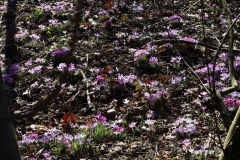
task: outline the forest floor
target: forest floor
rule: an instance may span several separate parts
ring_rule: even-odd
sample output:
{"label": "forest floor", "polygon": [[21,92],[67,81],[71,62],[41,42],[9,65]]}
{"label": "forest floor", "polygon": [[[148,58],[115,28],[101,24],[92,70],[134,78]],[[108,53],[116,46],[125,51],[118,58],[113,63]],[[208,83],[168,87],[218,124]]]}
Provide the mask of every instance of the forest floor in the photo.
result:
{"label": "forest floor", "polygon": [[[63,160],[88,159],[154,159],[158,160],[167,159],[217,159],[221,150],[220,145],[226,137],[226,133],[218,112],[214,111],[209,92],[207,63],[211,72],[214,55],[228,28],[225,14],[220,6],[206,1],[201,5],[201,1],[189,0],[174,1],[166,0],[129,0],[125,1],[109,0],[104,1],[84,0],[78,30],[73,30],[76,6],[72,1],[24,0],[19,1],[15,0],[4,3],[0,7],[1,36],[0,41],[0,65],[6,85],[6,90],[8,97],[11,114],[25,113],[32,110],[37,103],[53,92],[57,86],[61,85],[61,90],[54,99],[47,103],[44,110],[29,119],[20,119],[13,121],[23,160],[44,159],[59,159]],[[223,51],[219,55],[216,67],[216,84],[218,90],[229,86],[227,54]],[[239,21],[235,26],[235,39],[234,48],[237,53],[235,59],[236,76],[239,77],[240,65],[239,50]],[[224,102],[229,108],[229,112],[233,114],[233,106],[239,106],[239,93],[234,93],[224,98]],[[240,3],[236,2],[229,5],[233,20],[237,15]],[[60,76],[67,74],[65,83],[61,84]],[[75,35],[76,38],[73,47],[69,44]],[[70,53],[74,58],[70,62],[66,62]],[[228,40],[222,46],[226,49]]]}

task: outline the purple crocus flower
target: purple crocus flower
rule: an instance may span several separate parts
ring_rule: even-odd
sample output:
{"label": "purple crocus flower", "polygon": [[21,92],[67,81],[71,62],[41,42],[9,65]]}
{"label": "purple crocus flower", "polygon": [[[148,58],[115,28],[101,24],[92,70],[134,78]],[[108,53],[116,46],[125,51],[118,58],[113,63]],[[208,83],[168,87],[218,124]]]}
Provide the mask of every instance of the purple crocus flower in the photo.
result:
{"label": "purple crocus flower", "polygon": [[48,160],[50,160],[52,157],[50,153],[49,152],[45,152],[41,154]]}
{"label": "purple crocus flower", "polygon": [[41,24],[42,25],[40,25],[37,27],[43,30],[47,27],[46,26]]}
{"label": "purple crocus flower", "polygon": [[130,82],[128,83],[132,83],[136,78],[137,80],[137,76],[130,74],[132,75],[125,76],[122,74],[118,73],[118,78],[117,79],[119,80],[120,84],[124,84]]}
{"label": "purple crocus flower", "polygon": [[143,9],[142,5],[140,5],[135,8],[135,12],[139,12],[143,11]]}
{"label": "purple crocus flower", "polygon": [[189,139],[185,139],[182,143],[184,144],[182,145],[189,146],[191,144],[191,140]]}
{"label": "purple crocus flower", "polygon": [[135,61],[139,60],[142,56],[150,54],[149,51],[141,49],[142,50],[137,50],[134,55],[135,58],[134,59]]}
{"label": "purple crocus flower", "polygon": [[166,43],[165,45],[167,48],[172,47],[172,44],[170,43]]}
{"label": "purple crocus flower", "polygon": [[101,10],[99,13],[99,15],[108,15],[108,12],[105,10]]}
{"label": "purple crocus flower", "polygon": [[36,58],[34,62],[37,63],[43,63],[44,61],[44,59],[42,58]]}
{"label": "purple crocus flower", "polygon": [[58,67],[57,67],[59,71],[63,71],[65,67],[66,68],[68,66],[64,63],[60,63]]}
{"label": "purple crocus flower", "polygon": [[106,117],[100,114],[97,114],[95,117],[96,121],[100,122],[104,122],[108,119]]}
{"label": "purple crocus flower", "polygon": [[32,64],[32,60],[28,60],[25,64],[25,66],[31,66]]}
{"label": "purple crocus flower", "polygon": [[59,12],[65,9],[63,7],[62,5],[57,5],[59,6],[56,6],[55,11],[57,12]]}
{"label": "purple crocus flower", "polygon": [[19,70],[19,65],[15,64],[13,64],[9,69],[9,73],[17,73]]}
{"label": "purple crocus flower", "polygon": [[55,50],[52,54],[53,57],[58,56],[64,55],[69,51],[66,49],[57,49],[59,50]]}
{"label": "purple crocus flower", "polygon": [[44,136],[40,138],[39,137],[39,141],[46,142],[50,141],[52,138],[51,136]]}
{"label": "purple crocus flower", "polygon": [[98,82],[102,82],[104,79],[104,77],[100,75],[99,74],[96,78],[96,79]]}
{"label": "purple crocus flower", "polygon": [[26,144],[34,142],[38,140],[38,134],[35,132],[34,132],[30,134],[26,136],[27,135],[23,135],[22,143],[28,143]]}
{"label": "purple crocus flower", "polygon": [[11,83],[15,80],[11,77],[11,76],[7,74],[3,74],[3,79],[8,82]]}
{"label": "purple crocus flower", "polygon": [[182,80],[183,79],[179,76],[174,76],[171,81],[171,83],[175,85],[180,83]]}
{"label": "purple crocus flower", "polygon": [[8,9],[8,5],[3,5],[5,6],[0,7],[0,10],[7,10]]}
{"label": "purple crocus flower", "polygon": [[124,131],[124,128],[120,126],[117,126],[117,125],[113,128],[113,132],[114,134],[118,134]]}
{"label": "purple crocus flower", "polygon": [[168,32],[163,32],[162,35],[164,38],[169,38],[167,37],[176,38],[179,36],[178,32],[180,31],[177,30],[172,30]]}
{"label": "purple crocus flower", "polygon": [[75,70],[75,65],[72,63],[71,62],[68,68],[68,71],[71,72]]}
{"label": "purple crocus flower", "polygon": [[156,51],[157,45],[152,45],[149,43],[146,44],[147,49],[149,52],[154,51]]}
{"label": "purple crocus flower", "polygon": [[80,145],[84,143],[84,141],[82,140],[78,140],[78,144]]}
{"label": "purple crocus flower", "polygon": [[193,42],[197,43],[198,41],[193,38],[189,37],[182,37],[179,39],[186,41]]}
{"label": "purple crocus flower", "polygon": [[182,20],[182,18],[176,14],[170,17],[171,22],[172,21],[174,21],[181,22]]}
{"label": "purple crocus flower", "polygon": [[137,122],[131,122],[129,125],[130,128],[132,128],[136,126]]}
{"label": "purple crocus flower", "polygon": [[40,73],[43,66],[39,66],[41,65],[34,67],[35,74],[36,73]]}
{"label": "purple crocus flower", "polygon": [[39,38],[41,37],[35,34],[31,34],[29,37],[35,40],[41,39]]}
{"label": "purple crocus flower", "polygon": [[155,125],[153,124],[157,121],[155,120],[147,119],[145,122],[145,124],[150,125]]}
{"label": "purple crocus flower", "polygon": [[175,56],[177,57],[171,57],[171,62],[174,63],[178,63],[176,64],[180,63],[182,58],[179,56]]}
{"label": "purple crocus flower", "polygon": [[154,64],[158,62],[158,58],[156,57],[151,57],[149,60],[149,64]]}

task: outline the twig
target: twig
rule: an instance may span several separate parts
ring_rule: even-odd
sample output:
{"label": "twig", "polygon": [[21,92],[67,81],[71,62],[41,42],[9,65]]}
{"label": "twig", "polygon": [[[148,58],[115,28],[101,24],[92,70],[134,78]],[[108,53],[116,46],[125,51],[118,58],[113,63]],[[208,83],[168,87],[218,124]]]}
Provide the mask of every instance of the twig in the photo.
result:
{"label": "twig", "polygon": [[[89,89],[88,91],[89,84],[84,73],[81,71],[81,73],[83,77],[84,80],[85,78],[86,82],[86,92],[88,105],[91,109],[93,106],[91,102],[90,95],[89,97],[90,93],[89,95]],[[94,109],[95,109],[95,108],[94,107]]]}
{"label": "twig", "polygon": [[[196,73],[191,67],[192,66],[189,66],[187,62],[185,60],[181,54],[173,44],[174,49],[179,55],[185,64],[191,71],[194,75],[199,81],[203,87],[208,93],[209,95],[210,93],[210,92],[203,83],[200,78]],[[176,41],[174,40],[176,39],[172,39],[169,33],[169,28],[166,30],[168,31],[168,35],[170,39],[169,39],[172,44],[174,43],[172,42],[179,42],[179,40]],[[189,41],[185,41],[183,42],[187,42]],[[180,40],[180,41],[184,41],[182,40]],[[194,43],[195,45],[195,42]]]}
{"label": "twig", "polygon": [[192,7],[200,1],[198,0],[198,1],[191,5],[188,9],[188,10],[187,10],[180,15],[182,15],[189,11],[190,9],[194,8]]}
{"label": "twig", "polygon": [[68,101],[63,104],[69,103],[75,100],[76,96],[80,93],[80,90],[78,88],[78,92],[71,98],[67,100]]}
{"label": "twig", "polygon": [[[83,71],[81,71],[81,73],[83,77],[84,80],[85,78],[86,82],[86,90],[87,100],[89,108],[90,108],[94,107],[95,110],[95,107],[92,105],[89,92],[88,87],[89,89],[89,84]],[[86,54],[87,63],[88,65],[88,54]]]}
{"label": "twig", "polygon": [[[160,45],[171,42],[172,43],[183,43],[195,45],[197,44],[208,48],[214,50],[218,50],[218,47],[212,46],[214,45],[206,44],[205,43],[200,41],[196,42],[194,42],[178,39],[162,39],[160,40],[155,40],[152,42],[153,44]],[[220,48],[219,50],[226,51],[227,53],[228,49],[229,48]],[[233,52],[236,53],[240,53],[240,50],[238,49],[234,49]]]}
{"label": "twig", "polygon": [[158,149],[158,143],[156,143],[155,148],[155,156],[156,158],[159,154]]}
{"label": "twig", "polygon": [[213,35],[220,46],[220,42],[216,35],[211,26],[208,26],[210,25],[206,23],[206,25],[208,28],[209,29],[210,29],[213,34]]}

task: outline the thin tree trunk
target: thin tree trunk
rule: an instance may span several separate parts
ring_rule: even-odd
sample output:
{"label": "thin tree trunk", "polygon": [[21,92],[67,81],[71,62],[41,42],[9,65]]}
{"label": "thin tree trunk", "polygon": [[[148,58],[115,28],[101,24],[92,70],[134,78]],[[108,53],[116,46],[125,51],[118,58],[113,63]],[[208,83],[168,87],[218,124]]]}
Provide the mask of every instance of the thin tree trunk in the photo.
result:
{"label": "thin tree trunk", "polygon": [[[21,157],[15,134],[14,128],[13,127],[12,122],[7,122],[5,123],[0,123],[0,160],[21,160]],[[5,90],[4,82],[2,78],[1,68],[0,70],[0,117],[3,116],[10,115],[9,110],[7,102],[7,98]]]}
{"label": "thin tree trunk", "polygon": [[240,156],[240,138],[239,133],[240,135],[240,108],[238,108],[238,110],[233,121],[231,126],[228,132],[224,145],[224,149],[225,151],[220,154],[219,160],[239,160]]}

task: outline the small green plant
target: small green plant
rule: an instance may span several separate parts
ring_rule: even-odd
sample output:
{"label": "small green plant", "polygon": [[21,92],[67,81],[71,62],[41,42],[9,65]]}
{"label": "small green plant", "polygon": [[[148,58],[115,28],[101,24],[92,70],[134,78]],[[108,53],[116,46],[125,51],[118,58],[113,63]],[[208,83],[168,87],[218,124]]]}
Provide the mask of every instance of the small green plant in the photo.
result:
{"label": "small green plant", "polygon": [[62,24],[52,27],[49,29],[48,30],[47,34],[57,34],[61,33],[65,30],[66,30],[70,23],[64,23],[66,24]]}
{"label": "small green plant", "polygon": [[225,129],[224,125],[220,125],[219,129],[222,131],[226,130]]}
{"label": "small green plant", "polygon": [[151,68],[155,68],[157,66],[158,62],[158,58],[156,57],[150,57],[149,62],[149,64]]}
{"label": "small green plant", "polygon": [[33,14],[31,14],[28,18],[27,16],[26,20],[32,19],[30,20],[39,21],[40,19],[44,19],[46,15],[43,10],[39,9],[41,8],[36,8]]}
{"label": "small green plant", "polygon": [[103,23],[108,20],[110,19],[110,17],[106,15],[104,15],[100,17],[98,21],[98,22]]}
{"label": "small green plant", "polygon": [[182,18],[179,16],[175,14],[176,15],[171,16],[170,19],[170,23],[172,26],[172,27],[176,28],[177,27],[181,27],[183,23],[182,22]]}
{"label": "small green plant", "polygon": [[56,154],[60,154],[61,152],[64,148],[64,146],[59,144],[60,145],[55,145],[57,146],[53,147],[53,153]]}
{"label": "small green plant", "polygon": [[218,12],[219,10],[220,12],[219,6],[218,8],[217,4],[213,4],[211,8],[211,11],[214,13]]}
{"label": "small green plant", "polygon": [[141,66],[145,66],[147,61],[146,62],[147,58],[147,55],[151,54],[146,50],[140,49],[141,50],[137,50],[134,55],[134,61],[137,61],[140,67]]}
{"label": "small green plant", "polygon": [[103,141],[105,137],[107,137],[111,135],[111,131],[110,128],[109,128],[101,123],[99,123],[93,131],[92,136],[93,140],[98,143]]}

